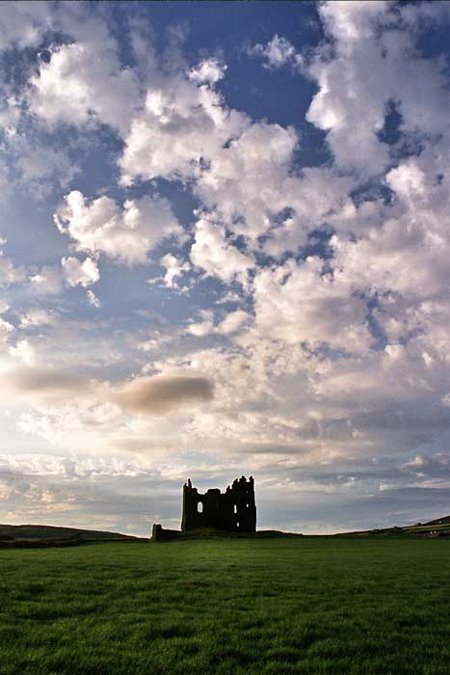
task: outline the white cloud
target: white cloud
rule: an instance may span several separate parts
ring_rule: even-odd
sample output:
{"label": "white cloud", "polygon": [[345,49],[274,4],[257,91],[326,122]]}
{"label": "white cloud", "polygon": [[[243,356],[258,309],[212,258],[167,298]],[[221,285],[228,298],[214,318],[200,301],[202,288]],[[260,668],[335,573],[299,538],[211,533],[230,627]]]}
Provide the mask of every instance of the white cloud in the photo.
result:
{"label": "white cloud", "polygon": [[[448,141],[441,141],[443,147],[433,146],[419,157],[406,159],[386,174],[386,182],[394,192],[394,201],[388,205],[378,205],[375,220],[369,213],[368,226],[361,222],[366,210],[355,209],[355,222],[349,233],[345,228],[332,239],[335,255],[333,264],[353,290],[382,294],[397,293],[397,301],[392,297],[381,304],[390,304],[400,320],[399,313],[414,304],[426,301],[447,301],[445,289],[450,281],[446,259],[450,253],[449,224],[447,205],[450,198],[450,187],[444,164],[443,153]],[[399,299],[404,303],[402,311]]]}
{"label": "white cloud", "polygon": [[61,269],[58,267],[46,265],[37,273],[30,276],[29,277],[30,288],[33,293],[41,295],[56,295],[61,292],[63,284],[62,285],[63,279]]}
{"label": "white cloud", "polygon": [[203,337],[210,334],[229,335],[233,334],[239,331],[249,319],[248,315],[245,311],[238,309],[227,314],[219,323],[215,323],[214,318],[214,313],[210,310],[203,310],[198,313],[198,317],[202,320],[191,323],[188,327],[188,332],[198,337]]}
{"label": "white cloud", "polygon": [[63,123],[77,125],[84,124],[92,119],[108,124],[122,133],[126,133],[132,112],[138,102],[139,86],[134,72],[130,69],[120,67],[113,45],[99,41],[82,42],[81,41],[56,47],[52,50],[50,62],[40,60],[38,73],[31,78],[29,99],[31,111],[50,124]]}
{"label": "white cloud", "polygon": [[240,330],[248,319],[248,314],[244,311],[239,309],[232,312],[228,313],[224,319],[220,322],[216,328],[216,332],[225,335],[233,334]]}
{"label": "white cloud", "polygon": [[287,250],[296,250],[306,243],[308,231],[318,228],[331,216],[334,210],[339,209],[348,197],[352,182],[349,178],[343,177],[326,167],[306,168],[300,173],[293,171],[294,152],[300,140],[292,127],[284,128],[276,124],[254,123],[242,133],[240,137],[218,152],[209,166],[198,178],[195,191],[207,208],[214,209],[230,230],[246,237],[254,248],[258,249],[260,245],[259,238],[264,235],[269,239],[264,245],[270,254],[278,255]]}
{"label": "white cloud", "polygon": [[13,325],[11,323],[0,317],[0,342],[6,342],[9,336],[15,329]]}
{"label": "white cloud", "polygon": [[227,147],[217,151],[212,159],[211,166],[200,175],[195,190],[205,205],[212,209],[216,207],[220,215],[227,223],[233,223],[233,228],[251,237],[255,238],[269,229],[271,224],[270,214],[278,212],[289,205],[289,199],[286,195],[285,185],[294,150],[298,142],[297,133],[291,128],[285,129],[276,124],[254,123]]}
{"label": "white cloud", "polygon": [[51,6],[49,2],[44,1],[40,2],[21,2],[7,1],[2,4],[2,11],[0,15],[0,49],[6,49],[14,45],[20,48],[33,47],[37,45],[41,40],[46,29],[51,28],[52,24]]}
{"label": "white cloud", "polygon": [[353,43],[365,39],[373,38],[374,22],[378,20],[383,23],[385,13],[389,10],[390,3],[386,0],[381,0],[375,3],[369,2],[360,2],[356,3],[345,0],[335,0],[331,3],[324,3],[320,8],[321,17],[325,27],[329,33],[339,40],[339,47],[344,50],[353,48]]}
{"label": "white cloud", "polygon": [[220,96],[212,87],[205,84],[197,87],[194,81],[178,78],[164,83],[159,87],[153,87],[148,90],[142,112],[135,116],[131,124],[130,132],[125,140],[126,146],[120,162],[123,184],[128,185],[138,178],[149,179],[160,177],[185,179],[195,177],[225,143],[238,136],[248,124],[247,118],[244,114],[225,108]]}
{"label": "white cloud", "polygon": [[53,324],[56,320],[54,313],[44,309],[36,308],[30,308],[21,318],[20,324],[20,328],[29,328],[37,326],[47,326]]}
{"label": "white cloud", "polygon": [[163,198],[146,196],[138,200],[126,200],[122,208],[111,198],[104,196],[88,202],[80,191],[72,191],[65,199],[65,205],[55,214],[55,222],[62,233],[67,234],[74,240],[78,249],[93,253],[103,253],[110,258],[129,265],[146,262],[150,251],[168,236],[181,236],[182,230],[171,210],[169,202]]}
{"label": "white cloud", "polygon": [[284,265],[274,269],[264,269],[257,274],[254,281],[256,323],[265,335],[281,339],[289,343],[307,342],[316,347],[327,344],[339,349],[359,352],[367,350],[371,340],[366,318],[366,304],[364,300],[350,294],[348,285],[339,278],[326,273],[323,260],[311,257],[297,264],[290,260]]}
{"label": "white cloud", "polygon": [[37,358],[35,350],[33,346],[28,339],[22,339],[17,342],[15,346],[10,346],[9,352],[13,358],[27,365],[28,366],[32,366],[36,364]]}
{"label": "white cloud", "polygon": [[91,306],[97,309],[101,308],[101,303],[99,299],[92,290],[88,289],[86,293],[88,302]]}
{"label": "white cloud", "polygon": [[202,320],[191,323],[188,327],[188,332],[197,337],[202,337],[210,334],[214,332],[214,325],[213,312],[210,310],[202,310],[197,316]]}
{"label": "white cloud", "polygon": [[191,262],[196,266],[202,268],[208,275],[217,277],[226,283],[230,283],[234,280],[238,281],[245,287],[248,282],[248,272],[254,266],[254,261],[243,253],[226,238],[225,230],[221,225],[214,222],[205,216],[198,220],[195,227],[195,238],[190,253]]}
{"label": "white cloud", "polygon": [[159,259],[159,263],[166,271],[166,272],[163,278],[164,284],[169,288],[178,288],[177,279],[178,279],[191,270],[191,266],[188,261],[181,262],[177,257],[170,253],[167,253]]}
{"label": "white cloud", "polygon": [[210,83],[214,84],[223,78],[227,69],[226,64],[220,62],[215,59],[205,59],[188,72],[188,78],[197,84]]}
{"label": "white cloud", "polygon": [[416,133],[439,133],[449,125],[444,112],[450,101],[441,65],[437,60],[423,58],[415,49],[412,37],[394,17],[395,6],[388,2],[348,2],[342,1],[321,4],[319,11],[328,35],[334,42],[334,50],[330,52],[327,44],[319,49],[310,66],[310,73],[317,81],[319,90],[313,99],[306,119],[326,131],[329,144],[339,168],[361,171],[365,176],[379,173],[389,164],[389,146],[380,140],[379,135],[384,126],[389,101],[395,101],[402,118],[401,131]]}
{"label": "white cloud", "polygon": [[264,67],[270,69],[278,69],[285,66],[289,66],[295,68],[300,68],[303,64],[303,58],[296,50],[292,44],[285,37],[275,34],[267,44],[262,44],[258,43],[249,48],[247,52],[250,56],[258,57],[264,60]]}
{"label": "white cloud", "polygon": [[96,261],[91,258],[87,257],[82,261],[73,257],[64,257],[61,262],[64,275],[65,281],[69,286],[77,286],[79,285],[85,288],[95,283],[99,280],[100,276],[99,270]]}

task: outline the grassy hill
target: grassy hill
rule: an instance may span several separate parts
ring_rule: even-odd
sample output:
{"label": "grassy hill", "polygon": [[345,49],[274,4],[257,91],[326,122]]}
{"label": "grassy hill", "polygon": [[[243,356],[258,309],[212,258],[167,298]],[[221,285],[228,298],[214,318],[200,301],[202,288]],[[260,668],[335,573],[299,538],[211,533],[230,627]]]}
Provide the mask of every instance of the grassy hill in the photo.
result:
{"label": "grassy hill", "polygon": [[450,516],[446,516],[424,523],[419,522],[413,525],[399,526],[377,529],[341,533],[333,536],[399,536],[404,535],[428,537],[437,537],[450,536]]}
{"label": "grassy hill", "polygon": [[23,548],[30,547],[36,547],[70,545],[75,545],[88,542],[125,541],[136,541],[138,538],[113,532],[82,529],[66,527],[59,527],[36,525],[21,525],[17,526],[0,524],[0,548],[19,547]]}
{"label": "grassy hill", "polygon": [[[341,537],[382,537],[393,536],[436,537],[450,536],[450,515],[424,523],[417,523],[412,525],[387,527],[387,528],[364,530],[340,533],[330,536]],[[164,535],[162,540],[169,541],[180,539],[189,540],[203,539],[244,538],[256,539],[261,538],[281,538],[310,536],[318,536],[316,535],[304,535],[300,533],[295,533],[272,530],[259,530],[252,534],[227,532],[207,528],[183,532],[176,530],[163,530]]]}
{"label": "grassy hill", "polygon": [[[21,525],[17,526],[0,524],[0,548],[37,548],[59,546],[74,546],[85,543],[102,542],[126,542],[147,541],[148,539],[107,531],[101,531],[77,528],[36,525]],[[424,523],[419,523],[400,527],[396,526],[387,528],[340,533],[332,536],[339,537],[366,537],[370,536],[379,537],[393,536],[436,537],[450,536],[450,515]],[[184,533],[174,530],[164,530],[166,541],[179,540],[228,539],[244,538],[259,539],[288,538],[303,537],[301,533],[292,533],[273,530],[260,530],[250,535],[246,534],[226,532],[212,529],[200,529]]]}

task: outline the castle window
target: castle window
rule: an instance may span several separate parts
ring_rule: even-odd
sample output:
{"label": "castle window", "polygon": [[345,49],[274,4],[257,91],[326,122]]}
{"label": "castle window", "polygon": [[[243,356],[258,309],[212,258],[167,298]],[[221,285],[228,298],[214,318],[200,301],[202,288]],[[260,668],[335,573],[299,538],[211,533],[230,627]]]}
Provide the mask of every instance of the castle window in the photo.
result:
{"label": "castle window", "polygon": [[234,513],[237,514],[237,506],[238,505],[234,504]]}
{"label": "castle window", "polygon": [[202,502],[198,502],[197,507],[197,512],[199,513],[203,513],[203,504]]}

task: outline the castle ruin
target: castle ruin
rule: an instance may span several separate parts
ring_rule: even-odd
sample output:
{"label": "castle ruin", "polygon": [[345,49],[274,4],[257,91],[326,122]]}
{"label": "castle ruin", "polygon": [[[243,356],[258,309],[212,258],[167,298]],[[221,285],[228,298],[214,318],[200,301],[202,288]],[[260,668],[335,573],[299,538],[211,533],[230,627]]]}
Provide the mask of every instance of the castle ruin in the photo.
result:
{"label": "castle ruin", "polygon": [[204,494],[199,493],[197,488],[193,487],[190,478],[183,487],[183,507],[181,528],[183,532],[201,528],[213,528],[233,532],[252,533],[256,531],[256,509],[254,487],[254,480],[251,475],[248,481],[243,475],[240,479],[235,479],[230,487],[229,485],[223,494],[219,489],[210,489]]}

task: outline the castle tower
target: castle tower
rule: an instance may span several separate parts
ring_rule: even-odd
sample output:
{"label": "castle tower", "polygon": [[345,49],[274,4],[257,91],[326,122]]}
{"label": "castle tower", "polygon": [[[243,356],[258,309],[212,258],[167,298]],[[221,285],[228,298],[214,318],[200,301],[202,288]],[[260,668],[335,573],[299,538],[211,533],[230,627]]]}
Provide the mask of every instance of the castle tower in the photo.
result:
{"label": "castle tower", "polygon": [[256,531],[256,508],[253,476],[248,480],[244,476],[233,481],[232,485],[227,487],[225,493],[221,493],[219,489],[210,489],[204,494],[200,494],[197,489],[193,487],[190,478],[183,487],[183,503],[181,527],[182,531],[205,528],[212,528],[235,532],[251,533]]}

